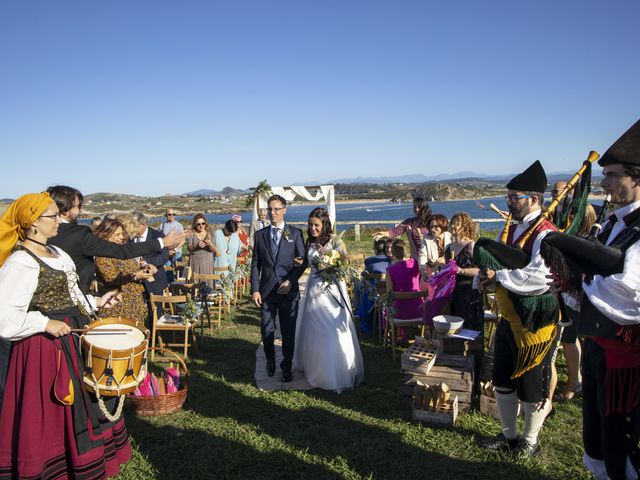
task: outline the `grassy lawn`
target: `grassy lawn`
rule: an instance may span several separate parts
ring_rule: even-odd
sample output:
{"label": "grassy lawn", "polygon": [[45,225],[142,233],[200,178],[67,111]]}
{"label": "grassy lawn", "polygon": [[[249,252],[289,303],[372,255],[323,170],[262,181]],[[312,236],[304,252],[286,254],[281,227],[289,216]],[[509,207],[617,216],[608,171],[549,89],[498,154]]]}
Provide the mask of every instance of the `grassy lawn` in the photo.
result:
{"label": "grassy lawn", "polygon": [[[361,479],[427,478],[432,479],[570,479],[589,478],[581,463],[581,410],[578,401],[556,406],[557,414],[546,422],[541,437],[544,452],[535,460],[516,462],[501,454],[485,452],[475,444],[480,437],[497,433],[500,427],[496,421],[478,412],[461,414],[454,428],[431,428],[410,422],[410,409],[402,404],[399,389],[399,360],[393,363],[389,352],[384,353],[376,338],[361,336],[367,381],[354,390],[338,394],[318,390],[267,393],[256,389],[253,378],[256,351],[260,340],[258,311],[246,301],[213,337],[200,337],[199,350],[189,362],[190,373],[188,397],[183,410],[170,416],[138,418],[129,411],[125,412],[127,425],[134,447],[134,457],[122,470],[120,479],[281,478],[323,479],[336,478]],[[562,388],[564,369],[561,354],[559,360]]]}

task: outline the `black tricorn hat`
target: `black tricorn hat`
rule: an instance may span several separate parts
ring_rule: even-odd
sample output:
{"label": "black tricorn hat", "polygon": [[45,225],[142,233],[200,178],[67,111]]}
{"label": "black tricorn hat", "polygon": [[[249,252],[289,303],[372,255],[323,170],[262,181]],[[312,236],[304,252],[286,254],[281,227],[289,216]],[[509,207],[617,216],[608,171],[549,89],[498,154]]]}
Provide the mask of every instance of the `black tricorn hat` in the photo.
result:
{"label": "black tricorn hat", "polygon": [[510,180],[506,187],[507,189],[526,192],[527,191],[544,193],[547,186],[547,178],[544,169],[539,161],[537,160],[532,164],[527,169]]}
{"label": "black tricorn hat", "polygon": [[638,120],[617,140],[613,144],[598,161],[600,166],[604,166],[614,164],[625,164],[640,165],[640,120]]}

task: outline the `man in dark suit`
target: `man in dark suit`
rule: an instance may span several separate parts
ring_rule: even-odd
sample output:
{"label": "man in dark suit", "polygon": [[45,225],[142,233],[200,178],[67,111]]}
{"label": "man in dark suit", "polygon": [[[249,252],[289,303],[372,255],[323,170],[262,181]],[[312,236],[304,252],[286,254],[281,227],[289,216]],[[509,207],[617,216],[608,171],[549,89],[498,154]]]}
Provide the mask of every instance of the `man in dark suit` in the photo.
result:
{"label": "man in dark suit", "polygon": [[[149,265],[153,265],[157,270],[152,281],[147,280],[144,283],[146,289],[149,294],[162,295],[164,290],[168,285],[166,273],[164,269],[164,264],[170,260],[170,253],[166,247],[142,256],[143,260]],[[146,216],[140,212],[135,211],[132,216],[137,229],[137,235],[133,241],[136,244],[144,244],[149,241],[156,241],[165,236],[162,232],[148,227],[148,221]]]}
{"label": "man in dark suit", "polygon": [[300,295],[298,281],[307,266],[304,243],[301,229],[285,224],[284,219],[286,212],[286,199],[276,194],[268,199],[268,209],[271,225],[255,232],[251,270],[251,284],[252,300],[261,310],[261,330],[265,354],[267,361],[267,374],[272,377],[275,372],[275,360],[274,337],[276,316],[279,318],[282,341],[283,360],[280,365],[282,372],[282,382],[290,382],[292,377],[291,371],[294,348],[296,322]]}
{"label": "man in dark suit", "polygon": [[82,208],[83,196],[77,189],[66,186],[51,186],[47,191],[57,205],[61,214],[62,222],[59,227],[57,236],[50,239],[48,243],[57,246],[69,254],[76,266],[76,270],[79,277],[79,285],[83,292],[88,293],[91,283],[95,277],[95,268],[94,257],[98,256],[124,259],[137,257],[161,251],[164,247],[175,248],[184,241],[183,236],[173,232],[166,236],[162,240],[152,239],[145,243],[129,244],[117,244],[101,239],[94,235],[89,226],[77,224],[77,218]]}

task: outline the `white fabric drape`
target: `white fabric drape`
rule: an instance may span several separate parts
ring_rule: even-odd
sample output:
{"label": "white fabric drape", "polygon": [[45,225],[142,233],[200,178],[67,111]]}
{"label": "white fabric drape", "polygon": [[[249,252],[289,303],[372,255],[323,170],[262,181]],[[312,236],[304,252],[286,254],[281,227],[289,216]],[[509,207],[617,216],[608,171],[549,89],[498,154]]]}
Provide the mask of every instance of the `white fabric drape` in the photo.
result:
{"label": "white fabric drape", "polygon": [[335,230],[336,211],[335,210],[335,190],[333,185],[321,185],[314,195],[309,192],[306,187],[302,186],[278,187],[272,187],[272,191],[268,194],[261,193],[258,197],[258,202],[254,204],[254,209],[252,213],[252,223],[258,219],[258,209],[263,208],[267,208],[267,201],[269,196],[273,194],[279,194],[289,202],[293,200],[298,196],[310,201],[320,201],[324,198],[331,223]]}

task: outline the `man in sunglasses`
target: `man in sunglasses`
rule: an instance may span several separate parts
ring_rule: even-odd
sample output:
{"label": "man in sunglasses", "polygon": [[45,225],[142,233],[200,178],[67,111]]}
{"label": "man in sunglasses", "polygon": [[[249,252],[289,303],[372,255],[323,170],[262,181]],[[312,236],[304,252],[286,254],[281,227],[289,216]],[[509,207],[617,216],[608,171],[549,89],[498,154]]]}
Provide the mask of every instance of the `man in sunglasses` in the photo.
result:
{"label": "man in sunglasses", "polygon": [[[165,214],[166,221],[162,222],[159,229],[165,238],[170,232],[175,231],[180,234],[183,234],[184,230],[183,226],[176,218],[176,214],[174,209],[168,208]],[[165,267],[175,267],[177,262],[182,260],[182,248],[177,248],[175,249],[169,249],[170,260],[165,265]],[[174,277],[172,271],[166,271],[168,282],[174,282]]]}
{"label": "man in sunglasses", "polygon": [[[521,268],[506,267],[497,271],[488,268],[479,275],[480,286],[495,293],[500,313],[502,317],[496,331],[494,343],[494,364],[492,378],[502,430],[498,435],[483,443],[484,448],[506,450],[519,457],[536,456],[540,450],[538,435],[550,410],[549,393],[553,353],[557,340],[557,308],[552,300],[543,304],[541,295],[547,294],[549,271],[540,254],[540,242],[548,233],[558,229],[546,219],[539,222],[547,179],[542,165],[537,160],[522,173],[515,176],[506,186],[508,192],[506,199],[510,215],[517,224],[505,226],[506,245],[520,248],[530,256],[529,263]],[[517,421],[520,402],[525,413],[525,424],[522,436],[518,436]]]}

